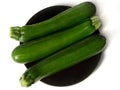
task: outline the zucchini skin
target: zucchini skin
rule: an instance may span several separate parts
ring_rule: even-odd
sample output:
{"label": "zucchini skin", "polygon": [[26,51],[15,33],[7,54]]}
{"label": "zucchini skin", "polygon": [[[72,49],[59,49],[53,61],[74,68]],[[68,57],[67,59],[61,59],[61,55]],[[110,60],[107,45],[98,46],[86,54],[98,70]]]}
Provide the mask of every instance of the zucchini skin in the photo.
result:
{"label": "zucchini skin", "polygon": [[87,21],[86,21],[83,23],[72,28],[65,30],[61,32],[56,33],[43,38],[42,39],[34,40],[30,42],[25,43],[15,48],[12,52],[12,56],[13,60],[19,63],[27,63],[35,61],[41,59],[54,53],[61,49],[62,49],[82,39],[90,35],[96,31],[97,30],[96,27],[99,28],[99,26],[96,25],[100,23],[99,21],[92,20],[95,22],[93,23],[91,19]]}
{"label": "zucchini skin", "polygon": [[42,22],[31,25],[27,25],[20,27],[11,27],[11,38],[13,38],[20,41],[21,42],[25,42],[38,38],[42,37],[57,31],[61,31],[65,29],[73,26],[79,23],[79,24],[81,23],[88,18],[89,18],[95,14],[96,10],[96,8],[94,4],[90,2],[84,2],[69,9],[64,11],[61,13],[49,19]]}
{"label": "zucchini skin", "polygon": [[62,70],[70,67],[87,59],[99,53],[104,50],[104,47],[106,43],[106,41],[105,37],[102,36],[98,34],[99,35],[91,35],[91,36],[84,39],[83,40],[76,43],[62,50],[61,51],[54,54],[45,59],[44,59],[31,67],[27,70],[25,72],[22,76],[20,80],[22,86],[28,87],[29,86],[35,82],[44,78],[53,74]]}

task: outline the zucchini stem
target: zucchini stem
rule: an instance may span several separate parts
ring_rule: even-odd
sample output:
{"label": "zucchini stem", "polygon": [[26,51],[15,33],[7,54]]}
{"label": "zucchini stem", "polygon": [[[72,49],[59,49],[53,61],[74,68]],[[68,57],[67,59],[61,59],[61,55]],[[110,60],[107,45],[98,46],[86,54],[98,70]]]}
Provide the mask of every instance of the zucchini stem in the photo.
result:
{"label": "zucchini stem", "polygon": [[10,30],[10,37],[16,40],[19,40],[21,36],[21,27],[17,26],[13,27],[11,27]]}
{"label": "zucchini stem", "polygon": [[94,29],[99,29],[101,26],[102,25],[100,20],[98,16],[94,16],[90,18],[92,22],[92,25],[96,28]]}
{"label": "zucchini stem", "polygon": [[25,74],[27,73],[23,74],[21,78],[20,77],[20,82],[22,87],[27,87],[34,83],[34,79],[33,81],[32,76],[30,73]]}

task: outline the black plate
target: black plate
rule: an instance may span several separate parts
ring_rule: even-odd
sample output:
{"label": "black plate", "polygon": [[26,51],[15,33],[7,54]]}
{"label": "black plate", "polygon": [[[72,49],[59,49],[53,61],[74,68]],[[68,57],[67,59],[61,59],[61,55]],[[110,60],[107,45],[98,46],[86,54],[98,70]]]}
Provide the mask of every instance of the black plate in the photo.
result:
{"label": "black plate", "polygon": [[[101,58],[102,53],[101,53],[97,54],[97,55],[90,58],[80,63],[79,63],[76,65],[64,70],[59,72],[55,74],[45,78],[41,80],[43,82],[50,85],[59,86],[67,86],[75,84],[82,81],[83,80],[89,76],[95,69],[100,61],[100,56]],[[61,6],[55,6],[49,7],[40,11],[37,13],[31,18],[30,19],[27,23],[26,25],[28,25],[40,22],[50,18],[65,10],[72,7],[68,6],[65,6],[59,5]],[[24,65],[28,68],[35,64],[37,61],[35,62],[33,62],[31,63],[26,64]],[[99,33],[98,31],[94,33]]]}

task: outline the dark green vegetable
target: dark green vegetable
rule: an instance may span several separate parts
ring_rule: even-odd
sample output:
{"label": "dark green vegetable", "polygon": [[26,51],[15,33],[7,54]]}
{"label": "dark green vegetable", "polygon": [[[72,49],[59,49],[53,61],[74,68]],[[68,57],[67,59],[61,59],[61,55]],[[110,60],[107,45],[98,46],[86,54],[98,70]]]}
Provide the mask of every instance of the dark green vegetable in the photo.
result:
{"label": "dark green vegetable", "polygon": [[24,27],[11,27],[11,38],[13,38],[20,41],[21,42],[26,42],[34,39],[39,38],[43,36],[47,35],[54,32],[63,30],[69,27],[71,27],[79,23],[79,24],[81,23],[88,18],[89,18],[95,14],[96,9],[94,4],[90,2],[86,2],[82,3],[67,10],[55,16],[54,17],[42,22],[36,24],[23,26]]}
{"label": "dark green vegetable", "polygon": [[71,46],[64,49],[59,52],[56,53],[41,61],[29,68],[22,76],[20,80],[22,86],[28,87],[29,86],[35,82],[44,78],[62,70],[74,65],[87,59],[88,58],[89,58],[99,53],[103,50],[104,46],[105,46],[106,40],[103,36],[99,35],[93,35],[91,36],[86,38],[79,42],[74,44],[75,45],[71,45]]}
{"label": "dark green vegetable", "polygon": [[93,17],[87,21],[86,21],[83,23],[67,30],[64,30],[64,31],[53,34],[38,40],[34,40],[30,42],[23,44],[15,48],[12,53],[13,60],[17,61],[15,62],[24,63],[28,63],[45,57],[61,49],[66,47],[71,44],[88,36],[95,32],[100,26],[101,24],[99,21],[97,16],[95,16]]}

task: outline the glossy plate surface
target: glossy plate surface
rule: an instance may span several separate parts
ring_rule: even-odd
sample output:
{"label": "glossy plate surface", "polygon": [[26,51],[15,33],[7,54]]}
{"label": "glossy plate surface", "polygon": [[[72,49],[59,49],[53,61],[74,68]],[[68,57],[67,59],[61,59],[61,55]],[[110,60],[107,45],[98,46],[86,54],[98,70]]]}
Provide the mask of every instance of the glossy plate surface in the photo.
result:
{"label": "glossy plate surface", "polygon": [[[41,80],[43,82],[50,85],[59,86],[67,86],[75,84],[80,82],[89,76],[95,69],[98,65],[99,61],[100,62],[102,53],[101,53],[97,55],[92,57],[87,60],[86,60],[83,62],[79,63],[76,65],[64,70],[59,72],[55,74],[45,78]],[[40,11],[31,17],[30,20],[25,24],[28,25],[29,25],[37,23],[43,21],[52,17],[69,8],[72,8],[69,6],[64,6],[60,5],[58,6],[54,6],[46,8],[41,11]],[[24,65],[28,68],[35,64],[37,62],[34,62],[30,63]],[[94,33],[99,33],[98,31]]]}

